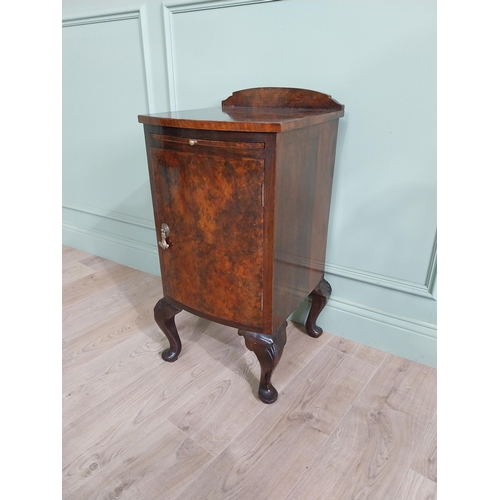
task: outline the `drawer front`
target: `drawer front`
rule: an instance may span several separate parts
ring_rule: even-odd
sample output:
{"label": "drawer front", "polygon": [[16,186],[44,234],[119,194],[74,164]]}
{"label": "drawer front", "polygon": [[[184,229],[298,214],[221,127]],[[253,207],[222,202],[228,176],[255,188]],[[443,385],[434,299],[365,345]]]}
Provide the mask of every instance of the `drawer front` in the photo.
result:
{"label": "drawer front", "polygon": [[238,132],[226,132],[222,133],[214,131],[191,129],[179,129],[164,127],[155,127],[151,126],[146,128],[147,141],[150,147],[180,151],[190,152],[205,155],[217,155],[241,158],[264,158],[270,145],[271,138],[269,134],[250,133]]}
{"label": "drawer front", "polygon": [[193,310],[225,321],[260,327],[262,323],[263,249],[263,214],[262,189],[264,178],[264,159],[248,158],[203,154],[196,152],[174,150],[152,147],[150,153],[157,234],[160,242],[162,224],[168,224],[167,248],[159,247],[164,293]]}
{"label": "drawer front", "polygon": [[178,145],[204,147],[234,149],[239,150],[265,149],[265,142],[254,142],[232,141],[198,138],[199,134],[192,134],[191,137],[176,137],[153,133],[151,136],[152,140],[159,141],[167,145]]}

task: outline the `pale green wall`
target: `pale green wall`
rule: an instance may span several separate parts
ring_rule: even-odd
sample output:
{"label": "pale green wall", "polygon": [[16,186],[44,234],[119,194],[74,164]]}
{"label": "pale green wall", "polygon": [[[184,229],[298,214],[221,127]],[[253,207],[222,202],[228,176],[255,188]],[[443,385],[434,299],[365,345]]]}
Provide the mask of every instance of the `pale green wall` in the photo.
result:
{"label": "pale green wall", "polygon": [[[436,301],[432,294],[435,277],[436,191],[436,5],[434,1],[288,0],[225,7],[238,1],[196,3],[146,1],[139,4],[122,0],[63,1],[63,242],[149,272],[159,273],[143,136],[136,116],[141,113],[215,106],[235,90],[256,86],[282,86],[308,88],[328,93],[347,107],[340,125],[334,193],[329,226],[326,272],[335,292],[320,320],[325,330],[428,364],[435,365],[436,333]],[[295,315],[296,320],[303,318],[304,306]]]}

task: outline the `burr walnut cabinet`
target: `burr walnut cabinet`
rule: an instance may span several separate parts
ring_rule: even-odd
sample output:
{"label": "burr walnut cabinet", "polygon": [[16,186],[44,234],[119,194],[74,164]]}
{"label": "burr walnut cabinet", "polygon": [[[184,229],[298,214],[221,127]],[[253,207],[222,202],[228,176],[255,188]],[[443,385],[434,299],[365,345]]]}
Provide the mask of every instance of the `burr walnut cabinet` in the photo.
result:
{"label": "burr walnut cabinet", "polygon": [[265,404],[276,401],[278,394],[271,382],[271,376],[281,357],[286,341],[286,320],[309,294],[312,303],[306,322],[306,332],[314,338],[323,333],[315,323],[332,290],[323,276],[338,124],[345,107],[325,94],[308,90],[284,88],[255,88],[235,92],[215,108],[138,116],[144,126],[163,288],[163,296],[154,309],[155,320],[171,344],[161,355],[165,361],[174,362],[180,354],[181,343],[175,323],[175,315],[183,309],[199,316],[237,328],[247,347],[255,353],[261,366],[259,397]]}

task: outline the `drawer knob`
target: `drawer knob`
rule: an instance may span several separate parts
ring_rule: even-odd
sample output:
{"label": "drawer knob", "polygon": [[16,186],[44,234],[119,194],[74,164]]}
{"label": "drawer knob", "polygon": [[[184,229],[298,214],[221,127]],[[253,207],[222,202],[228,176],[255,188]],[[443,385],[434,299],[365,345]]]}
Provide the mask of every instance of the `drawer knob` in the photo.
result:
{"label": "drawer knob", "polygon": [[157,244],[163,249],[167,249],[169,248],[171,244],[168,240],[168,238],[170,234],[170,230],[169,226],[165,223],[164,222],[161,226],[160,236],[161,234],[161,241]]}
{"label": "drawer knob", "polygon": [[197,144],[197,140],[191,139],[188,141],[189,145],[193,146]]}

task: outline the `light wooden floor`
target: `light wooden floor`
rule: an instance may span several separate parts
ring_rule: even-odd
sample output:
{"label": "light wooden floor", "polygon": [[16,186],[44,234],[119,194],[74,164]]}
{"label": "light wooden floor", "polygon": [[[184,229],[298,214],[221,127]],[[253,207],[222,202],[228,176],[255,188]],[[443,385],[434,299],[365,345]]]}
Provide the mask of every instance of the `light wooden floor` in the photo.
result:
{"label": "light wooden floor", "polygon": [[204,499],[273,500],[426,500],[436,498],[436,370],[325,333],[319,340],[307,336],[300,325],[288,324],[288,342],[272,380],[281,395],[273,405],[262,404],[256,397],[259,368],[255,355],[247,350],[235,330],[182,312],[176,318],[184,349],[175,364],[164,363],[158,354],[169,345],[153,321],[153,307],[161,296],[161,279],[64,246],[63,263],[63,498],[79,500],[95,499],[174,500]]}

